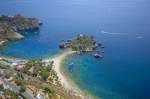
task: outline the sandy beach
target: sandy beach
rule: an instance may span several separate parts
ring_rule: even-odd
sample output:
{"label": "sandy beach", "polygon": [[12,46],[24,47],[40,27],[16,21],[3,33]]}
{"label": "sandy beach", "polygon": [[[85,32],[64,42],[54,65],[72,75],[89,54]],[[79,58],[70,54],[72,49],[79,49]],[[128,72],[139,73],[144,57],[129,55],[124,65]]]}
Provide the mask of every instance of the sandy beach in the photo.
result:
{"label": "sandy beach", "polygon": [[64,52],[57,55],[53,57],[46,60],[47,61],[51,60],[54,61],[54,68],[58,76],[61,83],[66,90],[71,91],[75,94],[82,97],[84,99],[85,99],[84,91],[83,93],[76,84],[71,81],[71,79],[70,79],[66,76],[65,75],[62,71],[61,68],[61,64],[66,57],[75,53],[77,52],[75,51],[64,51]]}
{"label": "sandy beach", "polygon": [[61,63],[64,59],[66,57],[69,55],[76,53],[73,51],[66,51],[61,54],[57,55],[50,60],[53,60],[54,62],[54,68],[57,73],[57,76],[58,74],[60,81],[61,79],[61,82],[65,88],[70,89],[71,91],[72,87],[68,81],[67,80],[67,79],[63,74],[61,70]]}
{"label": "sandy beach", "polygon": [[[60,83],[61,83],[66,90],[69,91],[73,92],[73,94],[76,94],[74,95],[79,96],[83,99],[93,99],[92,97],[88,95],[88,96],[86,95],[84,91],[80,90],[80,89],[69,77],[64,74],[66,73],[63,73],[62,66],[61,68],[63,60],[68,56],[72,55],[76,53],[76,51],[67,50],[63,52],[49,58],[42,60],[46,62],[53,61],[54,61],[54,69],[56,72],[59,78]],[[4,59],[10,62],[17,63],[26,63],[27,61],[28,60],[17,58],[5,56],[0,55],[0,59]]]}
{"label": "sandy beach", "polygon": [[[47,59],[44,59],[45,62],[54,61],[54,69],[56,72],[59,78],[60,82],[67,91],[70,91],[74,93],[72,94],[74,94],[81,97],[83,99],[87,99],[86,95],[85,95],[83,91],[81,91],[79,87],[68,77],[64,74],[61,68],[61,65],[64,59],[68,56],[76,53],[76,51],[66,50],[68,51],[65,51],[54,56]],[[24,59],[14,58],[15,57],[0,56],[1,59],[5,59],[9,61],[10,62],[21,63],[19,62],[23,63],[22,62],[24,63],[28,61]],[[89,99],[90,99],[92,98],[87,98]]]}

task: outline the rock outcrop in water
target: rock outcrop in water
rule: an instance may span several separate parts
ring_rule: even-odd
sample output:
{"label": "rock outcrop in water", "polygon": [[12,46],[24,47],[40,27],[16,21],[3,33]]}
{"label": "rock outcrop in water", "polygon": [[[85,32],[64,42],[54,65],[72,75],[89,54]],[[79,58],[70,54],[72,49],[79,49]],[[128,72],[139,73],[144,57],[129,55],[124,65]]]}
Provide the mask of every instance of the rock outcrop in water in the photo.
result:
{"label": "rock outcrop in water", "polygon": [[1,45],[8,41],[12,40],[16,40],[24,38],[25,37],[18,32],[23,31],[34,29],[39,28],[39,27],[41,23],[35,18],[30,18],[17,14],[19,15],[11,16],[0,16],[0,45]]}
{"label": "rock outcrop in water", "polygon": [[97,51],[95,50],[100,50],[101,47],[102,49],[102,44],[101,42],[97,42],[97,39],[96,41],[95,37],[82,34],[78,34],[80,35],[76,35],[78,36],[70,40],[64,41],[66,40],[62,40],[60,44],[59,43],[59,48],[63,49],[68,48],[72,49],[72,50],[77,52],[77,54],[79,54],[87,52],[91,52],[93,53],[92,55],[96,58],[103,58],[102,53],[103,52]]}

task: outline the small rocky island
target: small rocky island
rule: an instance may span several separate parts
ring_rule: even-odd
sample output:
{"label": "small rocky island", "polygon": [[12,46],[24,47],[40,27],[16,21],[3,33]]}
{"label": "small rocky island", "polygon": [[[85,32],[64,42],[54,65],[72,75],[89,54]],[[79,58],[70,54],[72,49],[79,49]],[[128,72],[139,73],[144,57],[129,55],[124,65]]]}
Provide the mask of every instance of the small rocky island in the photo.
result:
{"label": "small rocky island", "polygon": [[39,27],[39,26],[43,23],[39,22],[39,20],[35,18],[31,18],[23,16],[19,14],[18,14],[14,16],[6,16],[4,15],[0,16],[0,45],[2,45],[8,41],[14,40],[18,40],[24,38],[24,37],[21,33],[20,35],[20,31],[27,31],[33,29],[38,29]]}
{"label": "small rocky island", "polygon": [[92,55],[96,58],[103,58],[102,53],[104,52],[99,51],[100,48],[104,48],[102,45],[102,43],[96,41],[95,37],[94,36],[90,36],[82,34],[77,35],[75,38],[74,38],[70,40],[64,41],[66,40],[62,40],[59,46],[59,48],[64,49],[69,48],[74,51],[77,51],[77,54],[81,54],[87,52],[92,52]]}

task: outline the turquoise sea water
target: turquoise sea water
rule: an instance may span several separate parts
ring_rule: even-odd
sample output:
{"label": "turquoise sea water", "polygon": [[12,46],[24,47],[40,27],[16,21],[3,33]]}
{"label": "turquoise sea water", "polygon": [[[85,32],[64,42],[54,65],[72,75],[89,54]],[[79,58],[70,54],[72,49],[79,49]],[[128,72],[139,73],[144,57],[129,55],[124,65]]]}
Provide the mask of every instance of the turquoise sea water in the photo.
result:
{"label": "turquoise sea water", "polygon": [[[62,0],[0,0],[0,14],[11,15],[15,14],[20,13],[27,16],[34,16],[41,20],[44,24],[39,31],[32,31],[25,33],[28,37],[20,41],[15,42],[8,44],[2,53],[7,55],[24,58],[38,58],[45,57],[56,54],[60,51],[58,47],[59,42],[63,39],[67,39],[73,37],[79,33],[83,33],[96,36],[97,39],[103,42],[104,47],[104,58],[100,60],[101,59],[95,59],[88,54],[81,56],[71,56],[65,59],[64,67],[65,71],[79,87],[98,97],[102,97],[104,99],[150,99],[150,57],[149,59],[150,53],[150,27],[150,12],[149,14],[150,6],[150,0]],[[68,64],[72,63],[73,61],[74,65],[71,71],[69,69]]]}

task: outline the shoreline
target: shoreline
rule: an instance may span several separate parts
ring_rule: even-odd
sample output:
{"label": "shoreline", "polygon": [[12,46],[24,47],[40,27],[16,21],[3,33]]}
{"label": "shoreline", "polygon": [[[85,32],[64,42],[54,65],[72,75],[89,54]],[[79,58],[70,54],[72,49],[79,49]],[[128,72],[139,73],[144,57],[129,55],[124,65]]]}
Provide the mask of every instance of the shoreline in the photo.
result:
{"label": "shoreline", "polygon": [[72,55],[76,53],[76,51],[66,50],[68,51],[65,51],[54,56],[49,58],[49,59],[44,60],[46,61],[50,61],[48,60],[54,61],[54,69],[56,72],[59,78],[60,82],[64,88],[68,91],[74,92],[72,93],[74,94],[81,97],[82,99],[86,99],[86,95],[85,95],[84,91],[81,90],[70,78],[65,75],[65,73],[63,73],[62,66],[63,60],[68,56]]}
{"label": "shoreline", "polygon": [[[70,80],[72,79],[68,77],[64,72],[62,68],[62,64],[64,59],[68,56],[72,55],[76,53],[76,51],[75,51],[68,50],[64,51],[60,53],[45,59],[42,60],[46,62],[50,61],[54,61],[54,69],[57,74],[57,75],[59,78],[60,83],[61,83],[65,90],[69,92],[69,91],[73,93],[74,95],[79,96],[83,99],[93,99],[92,96],[88,95],[86,95],[86,93],[82,90],[80,89],[78,85],[76,85],[74,81]],[[10,62],[15,63],[21,63],[19,62],[23,63],[22,62],[24,63],[28,61],[27,59],[15,58],[16,57],[7,56],[0,54],[0,59],[4,59]]]}
{"label": "shoreline", "polygon": [[15,63],[19,64],[19,63],[23,64],[27,62],[29,60],[26,59],[13,57],[12,56],[8,56],[1,54],[0,55],[0,60],[5,60],[10,63]]}
{"label": "shoreline", "polygon": [[61,70],[61,64],[65,58],[66,57],[75,53],[74,51],[66,51],[62,53],[51,58],[52,61],[53,59],[54,63],[54,70],[55,70],[57,74],[60,79],[63,86],[68,89],[72,89],[72,86],[68,83],[67,79],[63,74]]}

